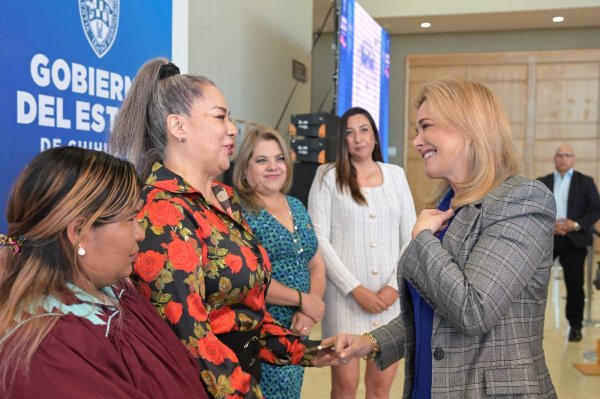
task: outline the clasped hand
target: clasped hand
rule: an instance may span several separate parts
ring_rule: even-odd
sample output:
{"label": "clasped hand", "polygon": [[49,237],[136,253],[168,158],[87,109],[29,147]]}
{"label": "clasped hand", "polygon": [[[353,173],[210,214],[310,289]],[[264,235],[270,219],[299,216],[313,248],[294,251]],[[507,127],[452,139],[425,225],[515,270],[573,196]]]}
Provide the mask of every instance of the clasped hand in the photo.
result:
{"label": "clasped hand", "polygon": [[325,305],[323,300],[318,296],[313,294],[307,293],[302,293],[302,306],[300,310],[305,314],[311,318],[315,323],[321,321],[325,311]]}
{"label": "clasped hand", "polygon": [[291,323],[291,327],[292,331],[301,336],[309,336],[315,323],[313,319],[301,311],[296,311],[292,317]]}
{"label": "clasped hand", "polygon": [[378,314],[388,309],[398,298],[398,292],[393,287],[387,286],[382,287],[378,292],[374,292],[363,286],[360,285],[351,291],[351,294],[354,299],[365,312],[372,314]]}
{"label": "clasped hand", "polygon": [[325,309],[325,305],[322,299],[316,295],[308,293],[302,293],[302,307],[296,312],[294,314],[291,321],[291,330],[302,336],[309,336],[315,323],[318,323],[323,317]]}

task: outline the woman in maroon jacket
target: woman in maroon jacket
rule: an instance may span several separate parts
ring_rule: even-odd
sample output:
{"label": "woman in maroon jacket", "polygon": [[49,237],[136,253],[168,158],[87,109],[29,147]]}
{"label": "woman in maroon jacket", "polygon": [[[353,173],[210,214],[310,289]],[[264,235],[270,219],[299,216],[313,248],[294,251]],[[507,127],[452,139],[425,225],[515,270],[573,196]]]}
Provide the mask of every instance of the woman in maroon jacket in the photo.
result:
{"label": "woman in maroon jacket", "polygon": [[8,233],[0,235],[0,385],[0,398],[207,398],[194,360],[151,305],[127,280],[138,251],[138,242],[144,238],[144,232],[134,217],[140,206],[141,184],[132,164],[101,152],[72,147],[50,149],[38,155],[19,177],[11,193],[7,210]]}

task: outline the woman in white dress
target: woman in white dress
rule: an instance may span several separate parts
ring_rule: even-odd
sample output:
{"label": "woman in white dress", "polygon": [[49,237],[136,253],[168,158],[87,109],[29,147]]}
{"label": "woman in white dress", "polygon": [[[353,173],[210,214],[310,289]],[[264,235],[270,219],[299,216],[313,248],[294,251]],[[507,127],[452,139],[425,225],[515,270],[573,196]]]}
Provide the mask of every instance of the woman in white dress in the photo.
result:
{"label": "woman in white dress", "polygon": [[[365,109],[354,107],[345,112],[341,119],[338,141],[336,162],[321,166],[318,170],[309,195],[308,208],[326,265],[327,285],[325,296],[326,312],[322,322],[323,337],[331,336],[341,332],[364,333],[389,322],[399,314],[397,278],[397,264],[403,247],[408,244],[416,217],[413,199],[403,169],[399,166],[383,163],[377,129],[372,117]],[[355,398],[359,382],[360,368],[359,359],[354,359],[346,364],[332,367],[332,398]],[[397,363],[380,372],[372,362],[367,362],[365,377],[366,398],[388,398],[397,369]]]}

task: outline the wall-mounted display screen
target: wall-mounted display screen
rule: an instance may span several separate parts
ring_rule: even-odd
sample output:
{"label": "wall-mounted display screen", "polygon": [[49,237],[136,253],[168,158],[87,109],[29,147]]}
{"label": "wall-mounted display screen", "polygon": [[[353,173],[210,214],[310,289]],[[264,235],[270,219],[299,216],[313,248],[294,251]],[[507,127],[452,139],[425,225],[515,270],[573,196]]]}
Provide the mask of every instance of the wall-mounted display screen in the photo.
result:
{"label": "wall-mounted display screen", "polygon": [[390,54],[389,35],[360,5],[353,0],[341,0],[338,31],[338,42],[339,56],[337,64],[337,78],[336,113],[339,117],[348,109],[354,106],[359,106],[369,111],[378,125],[381,147],[384,158],[387,162],[388,133]]}

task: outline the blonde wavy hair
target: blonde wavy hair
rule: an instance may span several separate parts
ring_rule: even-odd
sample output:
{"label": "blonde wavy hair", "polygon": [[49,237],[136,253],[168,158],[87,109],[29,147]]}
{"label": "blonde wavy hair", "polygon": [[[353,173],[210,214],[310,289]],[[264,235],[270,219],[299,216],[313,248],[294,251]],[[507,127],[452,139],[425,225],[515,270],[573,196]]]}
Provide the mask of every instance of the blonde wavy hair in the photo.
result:
{"label": "blonde wavy hair", "polygon": [[[505,180],[518,172],[516,153],[512,138],[510,123],[498,98],[484,85],[468,80],[451,77],[446,77],[431,82],[425,85],[415,100],[417,110],[426,101],[432,113],[441,124],[445,124],[464,135],[465,141],[464,155],[467,159],[469,170],[467,179],[459,184],[451,206],[455,209],[480,199]],[[435,187],[428,201],[428,207],[435,207],[449,187],[448,182],[442,180]]]}
{"label": "blonde wavy hair", "polygon": [[281,149],[287,170],[286,178],[280,191],[285,194],[289,191],[292,185],[293,177],[293,162],[287,145],[280,133],[275,129],[269,126],[261,125],[249,131],[245,135],[235,160],[233,175],[233,183],[245,207],[251,211],[255,212],[264,205],[260,200],[254,187],[250,186],[245,176],[246,170],[251,159],[255,148],[260,141],[275,141]]}

